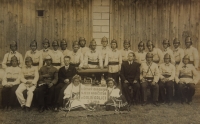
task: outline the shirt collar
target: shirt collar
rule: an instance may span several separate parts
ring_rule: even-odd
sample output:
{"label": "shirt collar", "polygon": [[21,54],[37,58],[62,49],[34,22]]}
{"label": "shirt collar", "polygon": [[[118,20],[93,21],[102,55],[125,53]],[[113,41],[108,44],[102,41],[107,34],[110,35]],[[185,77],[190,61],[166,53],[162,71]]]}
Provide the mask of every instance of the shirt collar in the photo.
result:
{"label": "shirt collar", "polygon": [[31,50],[31,54],[35,54],[36,52],[36,50],[34,51]]}
{"label": "shirt collar", "polygon": [[43,52],[46,52],[50,49],[43,49]]}
{"label": "shirt collar", "polygon": [[118,51],[115,49],[114,50],[112,49],[113,53],[114,52]]}
{"label": "shirt collar", "polygon": [[143,53],[143,51],[138,51],[138,53]]}
{"label": "shirt collar", "polygon": [[102,50],[106,50],[107,47],[102,47]]}
{"label": "shirt collar", "polygon": [[91,53],[96,53],[96,50],[91,50]]}
{"label": "shirt collar", "polygon": [[170,64],[171,63],[166,64],[165,62],[165,66],[169,66]]}
{"label": "shirt collar", "polygon": [[16,51],[12,52],[14,51],[10,51],[11,54],[16,54]]}
{"label": "shirt collar", "polygon": [[32,67],[33,66],[28,67],[28,66],[25,67],[28,69]]}
{"label": "shirt collar", "polygon": [[128,51],[130,49],[124,49],[124,51]]}
{"label": "shirt collar", "polygon": [[69,68],[69,64],[68,66],[65,66],[65,69],[68,69]]}

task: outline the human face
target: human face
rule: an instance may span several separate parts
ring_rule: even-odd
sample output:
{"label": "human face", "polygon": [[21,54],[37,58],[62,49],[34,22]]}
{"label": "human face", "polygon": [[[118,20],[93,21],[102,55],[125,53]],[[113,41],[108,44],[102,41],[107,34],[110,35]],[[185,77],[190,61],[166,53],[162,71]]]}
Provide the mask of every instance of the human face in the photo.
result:
{"label": "human face", "polygon": [[52,60],[50,59],[46,59],[45,61],[48,67],[49,66],[50,66],[52,62]]}
{"label": "human face", "polygon": [[176,50],[179,46],[179,43],[176,43],[176,41],[173,45]]}
{"label": "human face", "polygon": [[34,44],[30,46],[31,50],[34,51],[38,48],[37,47],[36,44]]}
{"label": "human face", "polygon": [[91,50],[95,50],[96,48],[96,43],[94,43],[90,44],[90,46]]}
{"label": "human face", "polygon": [[85,43],[86,44],[84,40],[81,40],[80,43],[80,47],[85,47]]}
{"label": "human face", "polygon": [[153,57],[146,57],[146,61],[149,63],[151,63],[153,61]]}
{"label": "human face", "polygon": [[143,45],[139,45],[138,47],[139,51],[143,51],[144,48]]}
{"label": "human face", "polygon": [[66,44],[62,44],[61,46],[61,50],[66,50],[67,46]]}
{"label": "human face", "polygon": [[79,45],[74,45],[73,47],[73,51],[76,53],[78,51],[79,47]]}
{"label": "human face", "polygon": [[108,83],[108,87],[111,88],[113,88],[114,84],[114,82],[113,81],[109,81]]}
{"label": "human face", "polygon": [[31,67],[32,63],[32,61],[26,61],[25,63],[27,67]]}
{"label": "human face", "polygon": [[17,50],[17,46],[15,45],[10,45],[11,52],[12,50],[13,52]]}
{"label": "human face", "polygon": [[108,41],[106,40],[102,40],[101,43],[103,47],[106,47],[108,43]]}
{"label": "human face", "polygon": [[73,86],[78,86],[80,82],[80,80],[78,79],[74,79],[73,84],[75,85]]}
{"label": "human face", "polygon": [[128,49],[130,47],[129,43],[124,43],[124,49]]}
{"label": "human face", "polygon": [[111,43],[111,47],[112,49],[116,49],[117,45],[116,43]]}
{"label": "human face", "polygon": [[18,65],[18,61],[16,60],[12,60],[11,63],[13,67],[16,67]]}
{"label": "human face", "polygon": [[188,64],[189,63],[189,59],[187,58],[183,58],[183,62],[184,64]]}
{"label": "human face", "polygon": [[163,48],[166,49],[168,48],[168,43],[163,43]]}
{"label": "human face", "polygon": [[135,56],[131,53],[128,54],[128,59],[129,61],[133,61],[135,58]]}
{"label": "human face", "polygon": [[164,58],[164,62],[167,64],[171,63],[170,62],[170,58]]}
{"label": "human face", "polygon": [[49,45],[48,43],[44,43],[43,46],[44,49],[46,49],[50,46]]}
{"label": "human face", "polygon": [[66,66],[68,66],[70,62],[70,59],[68,58],[64,58],[65,67]]}
{"label": "human face", "polygon": [[189,39],[185,41],[185,45],[187,49],[188,48],[191,46],[191,41]]}
{"label": "human face", "polygon": [[147,47],[149,51],[149,52],[153,51],[153,45],[152,44],[148,44]]}
{"label": "human face", "polygon": [[56,45],[52,45],[54,51],[58,50],[58,47],[60,46]]}

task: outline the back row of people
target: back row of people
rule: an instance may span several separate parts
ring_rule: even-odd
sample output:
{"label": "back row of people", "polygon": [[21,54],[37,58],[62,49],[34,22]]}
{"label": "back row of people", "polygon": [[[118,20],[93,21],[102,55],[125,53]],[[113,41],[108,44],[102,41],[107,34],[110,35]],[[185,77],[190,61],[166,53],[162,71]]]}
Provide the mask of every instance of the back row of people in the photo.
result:
{"label": "back row of people", "polygon": [[[43,50],[37,50],[37,42],[33,40],[30,44],[31,51],[30,49],[25,53],[25,57],[30,56],[33,60],[33,66],[37,66],[39,70],[44,64],[44,58],[48,55],[52,56],[53,61],[53,65],[58,69],[64,65],[63,57],[67,55],[71,57],[71,64],[77,67],[82,68],[96,68],[98,64],[98,66],[102,68],[111,65],[121,65],[122,61],[127,61],[127,56],[129,52],[133,52],[130,48],[131,42],[125,39],[123,43],[125,48],[118,50],[118,45],[116,40],[111,41],[110,47],[108,47],[108,39],[104,36],[101,41],[102,47],[96,49],[97,44],[94,39],[90,42],[89,49],[86,45],[86,40],[81,37],[78,41],[74,41],[72,45],[73,50],[71,51],[67,49],[67,43],[64,39],[60,43],[61,50],[59,50],[59,45],[58,41],[52,41],[52,51],[50,48],[50,43],[48,39],[46,39],[42,42],[43,46]],[[176,37],[173,41],[174,50],[170,49],[170,42],[166,39],[162,41],[163,46],[163,50],[156,48],[152,41],[147,41],[146,46],[149,52],[153,53],[153,61],[158,64],[163,63],[164,54],[168,53],[171,57],[171,63],[177,66],[181,61],[184,55],[190,55],[190,63],[194,65],[196,69],[198,69],[199,63],[199,59],[198,50],[192,46],[192,39],[188,36],[185,40],[185,44],[186,48],[184,49],[180,48],[180,42]],[[25,66],[25,61],[22,56],[17,50],[17,44],[14,40],[10,45],[10,52],[6,53],[4,57],[2,62],[2,66],[4,69],[8,66],[10,66],[10,61],[11,57],[15,55],[18,59],[19,67]],[[141,63],[146,61],[145,58],[146,54],[145,47],[145,43],[141,41],[138,45],[138,51],[134,52],[136,57],[136,61],[141,64]],[[112,73],[120,70],[120,68],[116,66],[111,66],[113,67],[108,69]]]}

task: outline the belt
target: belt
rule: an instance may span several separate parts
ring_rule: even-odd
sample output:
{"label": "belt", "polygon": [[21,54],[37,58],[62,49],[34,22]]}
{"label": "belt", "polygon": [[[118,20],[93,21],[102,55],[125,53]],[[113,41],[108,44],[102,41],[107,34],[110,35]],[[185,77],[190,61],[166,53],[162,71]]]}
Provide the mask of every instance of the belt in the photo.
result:
{"label": "belt", "polygon": [[94,62],[88,61],[88,64],[94,65],[98,65],[100,63],[98,62]]}
{"label": "belt", "polygon": [[193,76],[186,75],[183,75],[179,76],[179,78],[193,78]]}
{"label": "belt", "polygon": [[159,63],[159,59],[158,61],[152,61],[157,64]]}
{"label": "belt", "polygon": [[61,66],[61,63],[52,63],[53,66]]}
{"label": "belt", "polygon": [[26,76],[25,79],[28,80],[33,80],[35,76]]}
{"label": "belt", "polygon": [[11,63],[6,63],[7,66],[11,66]]}
{"label": "belt", "polygon": [[37,63],[32,63],[33,66],[39,66],[39,62]]}
{"label": "belt", "polygon": [[166,78],[168,78],[172,75],[162,75]]}
{"label": "belt", "polygon": [[77,67],[81,64],[79,63],[71,63],[69,64],[75,67]]}
{"label": "belt", "polygon": [[146,82],[152,82],[154,78],[155,77],[146,77],[144,78],[148,81]]}
{"label": "belt", "polygon": [[109,62],[108,65],[119,65],[119,62]]}
{"label": "belt", "polygon": [[7,78],[7,82],[13,82],[17,79],[12,78]]}
{"label": "belt", "polygon": [[193,64],[194,66],[194,61],[190,61],[189,64]]}

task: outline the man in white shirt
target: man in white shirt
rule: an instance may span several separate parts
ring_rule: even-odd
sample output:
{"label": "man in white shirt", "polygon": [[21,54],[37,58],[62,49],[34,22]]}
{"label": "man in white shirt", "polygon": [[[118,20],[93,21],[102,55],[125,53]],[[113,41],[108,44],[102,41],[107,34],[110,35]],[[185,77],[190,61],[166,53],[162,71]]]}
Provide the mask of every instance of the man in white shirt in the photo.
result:
{"label": "man in white shirt", "polygon": [[[169,105],[172,105],[173,91],[173,87],[175,76],[175,67],[174,65],[170,63],[171,57],[167,52],[164,56],[164,63],[161,64],[159,68],[160,72],[159,89],[160,96],[161,98],[161,102],[163,103],[168,102]],[[166,88],[166,92],[165,94],[165,90]]]}
{"label": "man in white shirt", "polygon": [[141,63],[146,62],[146,56],[145,47],[145,43],[142,41],[140,41],[138,45],[138,51],[135,52],[136,59],[134,60],[137,62],[141,64]]}
{"label": "man in white shirt", "polygon": [[170,62],[175,65],[175,61],[173,56],[173,52],[170,48],[170,43],[168,39],[164,39],[162,43],[163,45],[164,51],[163,49],[163,54],[164,56],[167,52],[171,57],[172,55]]}
{"label": "man in white shirt", "polygon": [[183,64],[179,65],[176,71],[176,73],[175,80],[178,85],[179,98],[180,98],[182,105],[185,102],[187,102],[189,105],[192,101],[192,97],[194,96],[195,92],[195,85],[198,83],[199,79],[199,75],[197,71],[193,65],[188,63],[190,62],[190,57],[189,55],[185,55],[183,58]]}
{"label": "man in white shirt", "polygon": [[185,38],[185,44],[186,48],[184,50],[185,55],[189,55],[190,59],[190,60],[189,64],[193,64],[196,69],[198,69],[199,65],[199,57],[198,50],[194,47],[192,45],[192,40],[190,36],[189,36]]}
{"label": "man in white shirt", "polygon": [[5,54],[2,62],[2,68],[5,69],[6,69],[6,68],[11,66],[11,59],[13,56],[17,57],[18,65],[20,68],[23,66],[23,59],[22,55],[18,52],[17,51],[17,42],[16,41],[12,41],[10,44],[10,49],[11,51]]}

